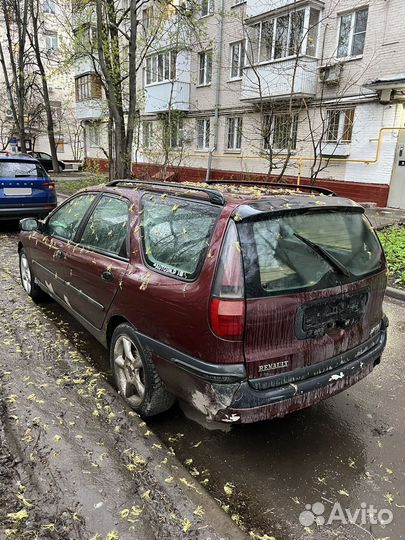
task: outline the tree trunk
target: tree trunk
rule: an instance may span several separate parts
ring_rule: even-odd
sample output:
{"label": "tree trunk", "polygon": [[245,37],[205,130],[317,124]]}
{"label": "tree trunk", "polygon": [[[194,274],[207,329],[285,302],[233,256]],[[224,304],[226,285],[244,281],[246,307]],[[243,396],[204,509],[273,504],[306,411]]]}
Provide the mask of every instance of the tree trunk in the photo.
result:
{"label": "tree trunk", "polygon": [[[60,172],[57,154],[57,149],[54,132],[54,125],[51,105],[50,102],[48,86],[45,69],[42,60],[41,51],[38,36],[38,7],[37,0],[30,0],[30,7],[33,31],[30,37],[31,44],[34,50],[37,63],[41,78],[42,90],[47,121],[47,131],[51,154],[53,171],[56,173]],[[36,7],[34,4],[35,1]]]}

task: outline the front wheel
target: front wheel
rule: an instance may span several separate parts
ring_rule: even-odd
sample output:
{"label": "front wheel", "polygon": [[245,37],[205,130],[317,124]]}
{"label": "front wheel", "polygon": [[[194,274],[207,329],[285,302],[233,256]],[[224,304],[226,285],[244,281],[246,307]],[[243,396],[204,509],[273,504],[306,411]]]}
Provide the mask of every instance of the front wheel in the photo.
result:
{"label": "front wheel", "polygon": [[174,402],[174,398],[166,389],[156,370],[152,360],[150,351],[143,349],[132,326],[128,322],[118,326],[113,333],[110,345],[110,361],[115,383],[118,391],[132,408],[144,417],[152,416],[168,410]]}
{"label": "front wheel", "polygon": [[22,248],[19,253],[20,269],[20,274],[22,285],[24,289],[31,298],[36,302],[38,302],[45,299],[47,296],[38,285],[35,284],[34,276],[30,266],[28,260],[25,250]]}

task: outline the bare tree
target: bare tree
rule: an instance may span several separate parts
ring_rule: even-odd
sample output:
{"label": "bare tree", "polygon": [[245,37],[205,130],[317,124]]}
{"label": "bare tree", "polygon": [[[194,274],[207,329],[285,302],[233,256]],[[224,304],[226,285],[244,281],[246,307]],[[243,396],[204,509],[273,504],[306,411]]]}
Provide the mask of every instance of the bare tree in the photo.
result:
{"label": "bare tree", "polygon": [[29,30],[28,35],[29,41],[34,53],[36,62],[36,66],[39,72],[41,83],[44,108],[46,116],[46,124],[48,137],[52,159],[52,167],[55,172],[59,172],[59,165],[57,153],[57,148],[55,139],[53,113],[50,100],[47,78],[47,74],[44,66],[43,57],[43,51],[39,39],[40,31],[43,24],[40,19],[40,12],[38,0],[28,0],[29,4],[29,12],[31,24],[30,32]]}

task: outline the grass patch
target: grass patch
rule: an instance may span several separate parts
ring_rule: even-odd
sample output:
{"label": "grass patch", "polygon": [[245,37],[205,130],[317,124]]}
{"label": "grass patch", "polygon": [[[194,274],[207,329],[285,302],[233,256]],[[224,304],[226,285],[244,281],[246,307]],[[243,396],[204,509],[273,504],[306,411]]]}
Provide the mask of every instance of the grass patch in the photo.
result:
{"label": "grass patch", "polygon": [[97,174],[99,175],[69,180],[56,180],[56,187],[57,193],[61,193],[67,195],[71,195],[84,188],[108,182],[108,176]]}
{"label": "grass patch", "polygon": [[389,277],[392,284],[405,289],[405,226],[390,226],[378,232],[379,237],[384,249],[387,258],[388,272]]}

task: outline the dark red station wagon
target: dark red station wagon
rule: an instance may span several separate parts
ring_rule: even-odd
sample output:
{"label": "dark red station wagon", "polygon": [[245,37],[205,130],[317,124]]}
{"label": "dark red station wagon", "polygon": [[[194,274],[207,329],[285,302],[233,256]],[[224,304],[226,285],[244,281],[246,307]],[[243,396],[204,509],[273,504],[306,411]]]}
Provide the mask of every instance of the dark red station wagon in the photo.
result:
{"label": "dark red station wagon", "polygon": [[45,292],[76,317],[91,334],[109,348],[113,374],[119,392],[135,410],[146,417],[168,409],[176,397],[187,401],[211,419],[227,422],[250,422],[282,416],[337,394],[369,374],[379,362],[385,345],[388,322],[381,308],[386,284],[386,263],[381,246],[360,205],[321,189],[245,183],[209,185],[176,184],[127,180],[87,189],[66,200],[42,222],[29,218],[21,221],[19,248],[21,279],[26,292],[37,301]]}

